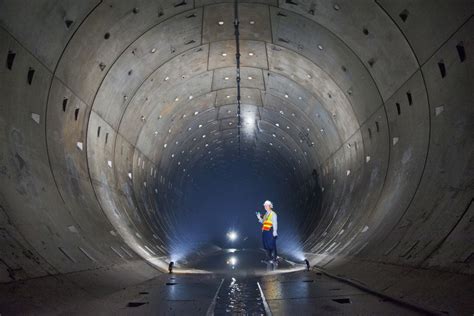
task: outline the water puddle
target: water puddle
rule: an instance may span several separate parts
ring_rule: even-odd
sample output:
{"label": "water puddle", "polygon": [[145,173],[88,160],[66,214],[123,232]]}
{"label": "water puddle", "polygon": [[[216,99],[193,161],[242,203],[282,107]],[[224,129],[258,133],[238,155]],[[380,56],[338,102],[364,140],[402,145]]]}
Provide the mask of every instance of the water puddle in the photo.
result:
{"label": "water puddle", "polygon": [[229,314],[248,315],[266,315],[264,306],[257,283],[258,279],[256,278],[235,278],[233,277],[225,280],[218,294],[215,309],[214,311],[215,315]]}

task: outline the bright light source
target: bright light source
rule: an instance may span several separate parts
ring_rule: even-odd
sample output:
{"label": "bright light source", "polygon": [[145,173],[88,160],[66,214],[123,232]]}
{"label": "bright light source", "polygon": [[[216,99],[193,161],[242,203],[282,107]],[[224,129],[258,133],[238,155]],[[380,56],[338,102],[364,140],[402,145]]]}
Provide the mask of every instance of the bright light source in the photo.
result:
{"label": "bright light source", "polygon": [[234,231],[231,231],[227,233],[227,236],[230,241],[234,241],[238,238],[238,234]]}
{"label": "bright light source", "polygon": [[235,266],[237,263],[237,258],[235,257],[230,257],[228,261],[226,262],[229,264],[233,266]]}

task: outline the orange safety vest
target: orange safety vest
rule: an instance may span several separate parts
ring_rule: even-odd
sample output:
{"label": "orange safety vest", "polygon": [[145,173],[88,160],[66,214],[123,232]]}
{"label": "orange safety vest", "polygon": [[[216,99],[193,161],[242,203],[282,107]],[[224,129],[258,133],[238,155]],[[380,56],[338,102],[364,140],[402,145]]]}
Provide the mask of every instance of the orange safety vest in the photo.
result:
{"label": "orange safety vest", "polygon": [[271,211],[267,217],[267,214],[264,215],[263,220],[262,231],[269,231],[273,226],[272,219],[273,211]]}

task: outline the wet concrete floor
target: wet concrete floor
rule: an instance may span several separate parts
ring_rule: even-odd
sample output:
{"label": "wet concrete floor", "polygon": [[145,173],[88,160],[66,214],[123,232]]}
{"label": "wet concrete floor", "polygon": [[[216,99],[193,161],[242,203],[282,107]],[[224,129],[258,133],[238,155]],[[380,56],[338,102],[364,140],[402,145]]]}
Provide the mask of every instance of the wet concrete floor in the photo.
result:
{"label": "wet concrete floor", "polygon": [[[86,315],[299,315],[423,315],[423,313],[364,291],[346,283],[336,280],[316,271],[304,271],[302,265],[296,265],[283,260],[275,270],[260,261],[263,255],[250,251],[224,251],[209,257],[210,273],[204,274],[178,274],[164,275],[139,285],[128,288],[75,309],[67,314]],[[200,262],[200,268],[204,268],[206,263]],[[233,256],[235,260],[230,261]]]}

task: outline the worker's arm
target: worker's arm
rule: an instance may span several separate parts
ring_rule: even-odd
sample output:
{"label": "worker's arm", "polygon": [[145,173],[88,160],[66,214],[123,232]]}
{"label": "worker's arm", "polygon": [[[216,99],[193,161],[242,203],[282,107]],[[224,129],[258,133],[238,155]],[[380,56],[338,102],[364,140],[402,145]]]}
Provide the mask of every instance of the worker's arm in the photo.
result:
{"label": "worker's arm", "polygon": [[277,230],[278,226],[277,221],[277,215],[275,212],[272,217],[273,231],[273,236],[276,237],[277,237]]}

